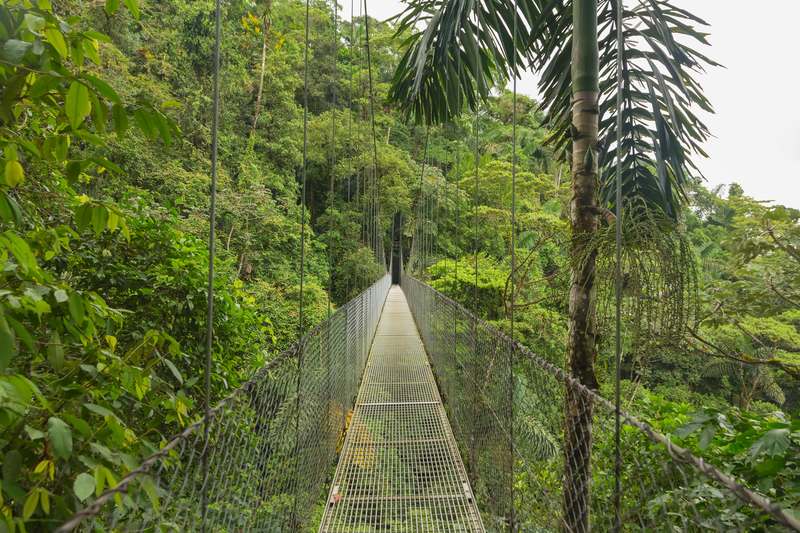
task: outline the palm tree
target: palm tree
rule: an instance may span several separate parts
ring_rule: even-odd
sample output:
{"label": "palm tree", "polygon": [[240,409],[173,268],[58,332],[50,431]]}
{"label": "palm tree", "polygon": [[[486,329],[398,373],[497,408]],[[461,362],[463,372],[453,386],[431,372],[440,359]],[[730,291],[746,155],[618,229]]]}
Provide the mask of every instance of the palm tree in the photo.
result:
{"label": "palm tree", "polygon": [[[784,404],[786,400],[785,394],[776,379],[774,372],[764,365],[749,364],[729,359],[720,359],[708,363],[703,370],[703,375],[707,377],[718,378],[726,377],[733,382],[734,387],[733,398],[740,409],[749,409],[753,401],[759,397],[763,397],[780,406]],[[773,350],[766,348],[754,349],[752,355],[748,354],[752,359],[763,361],[774,357]]]}
{"label": "palm tree", "polygon": [[[586,387],[596,389],[595,262],[598,250],[593,239],[608,212],[615,208],[615,172],[617,161],[617,95],[621,86],[620,177],[628,220],[637,211],[656,211],[676,221],[692,175],[699,175],[689,156],[703,153],[701,145],[709,133],[695,110],[712,111],[696,80],[696,74],[714,63],[693,47],[707,43],[704,34],[696,29],[707,24],[669,0],[635,0],[635,7],[625,7],[620,0],[406,0],[407,8],[399,19],[399,32],[407,33],[406,49],[395,75],[390,95],[417,122],[441,124],[460,114],[465,106],[475,111],[493,89],[526,67],[538,73],[543,106],[547,109],[556,150],[572,150],[571,230],[572,280],[569,301],[568,369]],[[564,509],[564,529],[576,532],[588,531],[592,406],[588,398],[568,386],[566,395]],[[617,39],[618,20],[622,20],[623,55],[618,62]]]}

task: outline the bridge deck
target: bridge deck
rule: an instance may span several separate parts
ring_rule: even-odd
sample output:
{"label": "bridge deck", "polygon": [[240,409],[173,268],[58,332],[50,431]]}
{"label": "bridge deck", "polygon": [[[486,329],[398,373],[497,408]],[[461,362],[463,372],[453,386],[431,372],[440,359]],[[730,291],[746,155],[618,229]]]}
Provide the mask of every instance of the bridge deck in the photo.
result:
{"label": "bridge deck", "polygon": [[465,532],[484,531],[466,474],[430,368],[425,350],[402,290],[396,286],[391,288],[380,320],[320,528],[320,532],[423,532],[434,531]]}

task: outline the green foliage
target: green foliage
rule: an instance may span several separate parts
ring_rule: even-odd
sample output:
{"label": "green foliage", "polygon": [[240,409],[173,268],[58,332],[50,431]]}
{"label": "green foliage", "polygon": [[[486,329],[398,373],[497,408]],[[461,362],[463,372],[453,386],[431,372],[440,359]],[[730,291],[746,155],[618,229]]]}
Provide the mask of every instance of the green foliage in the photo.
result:
{"label": "green foliage", "polygon": [[714,463],[763,493],[784,508],[796,510],[800,508],[800,486],[797,481],[800,477],[800,424],[779,411],[764,415],[735,409],[716,410],[706,409],[693,415],[690,420],[674,430],[680,443],[691,446]]}
{"label": "green foliage", "polygon": [[[599,70],[600,143],[598,157],[601,174],[601,204],[609,206],[614,204],[615,140],[618,132],[624,145],[622,166],[623,194],[626,201],[645,204],[652,209],[676,218],[696,169],[690,155],[703,153],[701,145],[710,133],[697,115],[697,109],[712,110],[695,79],[698,71],[717,64],[697,49],[707,43],[703,20],[667,0],[622,9],[624,50],[621,94],[622,132],[616,131],[617,76],[616,21],[620,4],[610,1],[597,1],[596,23],[599,30]],[[461,0],[411,0],[400,18],[400,29],[411,32],[392,85],[391,98],[418,122],[443,123],[460,115],[466,107],[475,111],[489,99],[491,90],[526,66],[536,72],[556,151],[567,150],[571,142],[573,80],[569,79],[573,55],[573,1],[525,0],[515,4],[492,0],[475,4]],[[673,38],[673,33],[680,33],[681,39]]]}
{"label": "green foliage", "polygon": [[477,278],[475,268],[475,258],[465,257],[455,261],[443,260],[431,266],[429,271],[431,276],[430,284],[433,288],[451,296],[470,309],[477,310],[479,315],[495,320],[501,318],[505,313],[504,291],[509,272],[505,270],[494,260],[484,255],[478,255]]}
{"label": "green foliage", "polygon": [[[623,219],[623,376],[635,383],[625,390],[630,409],[669,434],[691,421],[694,412],[703,409],[732,419],[725,441],[710,441],[688,433],[679,439],[693,451],[790,508],[797,506],[796,485],[787,481],[796,475],[790,414],[797,410],[800,316],[798,309],[798,214],[793,210],[755,202],[735,187],[728,197],[692,184],[691,205],[676,228],[665,215],[633,216]],[[510,325],[510,153],[502,147],[509,141],[504,95],[487,101],[479,116],[478,180],[476,185],[472,121],[431,129],[423,192],[414,205],[411,269],[435,287],[508,332]],[[559,168],[552,153],[545,150],[543,161],[534,157],[540,116],[534,107],[521,117],[521,130],[529,133],[529,156],[517,176],[517,206],[515,338],[556,365],[564,362],[566,331],[567,260],[564,251],[569,239],[565,217],[569,200],[557,175]],[[605,219],[598,235],[597,291],[600,295],[598,372],[605,387],[613,381],[613,243],[614,223]],[[706,484],[688,489],[708,511],[727,509],[719,519],[734,528],[746,518],[747,508]],[[559,481],[524,470],[518,474],[518,490],[558,489]],[[610,471],[597,467],[593,496],[600,501],[611,498]],[[612,464],[613,434],[598,435],[595,464]],[[774,471],[766,475],[764,453],[777,453],[787,443],[787,459],[771,463]],[[665,498],[682,498],[672,478],[664,478]],[[623,475],[635,486],[638,468],[660,468],[656,464],[633,467]],[[477,302],[473,252],[479,249]],[[626,446],[644,446],[636,434],[630,434]],[[547,434],[531,433],[531,442],[545,442]],[[771,426],[776,419],[783,419],[788,426]]]}
{"label": "green foliage", "polygon": [[[133,0],[92,3],[11,0],[0,7],[0,81],[4,94],[0,107],[0,379],[0,460],[4,467],[0,492],[0,530],[50,530],[95,495],[110,487],[173,434],[194,420],[203,401],[202,387],[207,269],[208,141],[209,54],[213,40],[213,2],[139,3]],[[226,394],[298,337],[300,211],[295,171],[300,155],[298,88],[303,35],[295,31],[303,9],[288,2],[276,2],[269,48],[262,117],[251,132],[252,100],[263,37],[242,24],[257,6],[242,2],[225,7],[226,36],[244,32],[244,38],[225,42],[222,131],[211,401]],[[313,211],[306,224],[306,327],[326,317],[327,244],[317,237],[319,212]],[[347,257],[334,275],[348,282],[343,300],[375,279],[379,266],[358,243],[358,211],[347,208],[347,247],[333,252]],[[408,159],[396,153],[393,173],[401,187]],[[315,88],[320,104],[327,102],[327,79]],[[116,499],[121,507],[137,506],[147,498]],[[315,15],[330,28],[330,11],[320,6]],[[154,485],[144,482],[138,488],[157,501]],[[315,37],[322,43],[328,36],[321,30]],[[402,199],[402,189],[389,192]]]}
{"label": "green foliage", "polygon": [[[9,0],[0,7],[0,266],[0,530],[48,530],[122,477],[175,432],[194,420],[204,399],[202,389],[207,267],[211,66],[213,1],[135,2],[61,2]],[[340,22],[337,64],[332,63],[332,14],[327,3],[312,4],[310,115],[304,300],[307,327],[325,318],[330,308],[343,304],[382,273],[367,240],[364,209],[375,194],[382,230],[390,228],[396,212],[403,216],[403,257],[413,251],[414,273],[508,332],[513,294],[516,338],[556,365],[563,363],[567,322],[569,173],[562,154],[544,142],[553,134],[537,101],[518,98],[516,276],[511,277],[511,96],[476,89],[483,102],[479,115],[430,129],[427,151],[424,131],[407,125],[392,106],[376,105],[378,187],[371,188],[372,155],[362,22]],[[625,396],[661,430],[680,433],[680,441],[788,505],[797,507],[797,424],[774,405],[791,412],[799,405],[796,368],[800,365],[799,212],[754,201],[733,187],[727,198],[696,185],[681,237],[660,243],[656,262],[643,244],[630,270],[671,258],[665,249],[688,238],[697,260],[700,309],[685,338],[669,327],[651,327],[648,357],[634,360],[635,350],[626,351],[625,376],[634,382]],[[302,159],[303,6],[297,2],[226,2],[223,14],[223,60],[212,387],[212,401],[229,391],[298,337],[300,212],[297,168]],[[370,21],[376,103],[386,102],[397,61],[412,61],[415,47],[399,44],[413,29]],[[523,419],[517,428],[543,462],[557,459],[559,434]],[[545,486],[557,491],[560,481],[544,470],[519,473],[520,491]],[[156,488],[147,480],[115,504],[128,508],[158,500]],[[600,374],[607,385],[612,375],[609,323],[601,320]],[[601,263],[599,288],[608,291],[609,261]],[[491,47],[477,52],[486,67],[498,60]],[[611,436],[602,435],[600,456],[610,458]],[[292,505],[288,496],[265,505],[270,509]],[[637,170],[652,178],[663,170],[648,166]],[[476,83],[465,60],[463,84]],[[623,341],[629,347],[637,337],[629,329]],[[631,302],[648,291],[628,290]],[[453,114],[456,103],[449,96],[445,112]],[[388,230],[381,233],[386,251],[390,249]],[[608,496],[598,476],[598,497]],[[520,389],[527,374],[519,368]]]}

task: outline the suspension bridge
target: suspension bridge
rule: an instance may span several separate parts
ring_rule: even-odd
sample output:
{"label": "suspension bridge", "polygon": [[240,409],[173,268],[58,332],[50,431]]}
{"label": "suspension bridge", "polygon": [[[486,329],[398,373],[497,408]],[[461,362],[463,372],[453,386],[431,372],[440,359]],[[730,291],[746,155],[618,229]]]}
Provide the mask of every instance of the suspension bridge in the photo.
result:
{"label": "suspension bridge", "polygon": [[[699,458],[574,378],[559,366],[540,357],[416,277],[421,271],[405,272],[406,264],[427,265],[435,249],[422,212],[418,219],[411,259],[407,264],[399,238],[402,219],[396,216],[391,257],[387,262],[380,229],[372,74],[369,78],[373,165],[370,178],[364,177],[364,239],[388,273],[311,329],[305,330],[302,299],[305,252],[304,230],[300,240],[300,338],[295,345],[271,360],[248,381],[214,406],[206,405],[205,413],[61,526],[58,531],[88,530],[111,531],[415,532],[550,531],[800,531],[798,518],[775,502]],[[217,135],[219,111],[220,4],[217,0],[212,175],[209,249],[214,252]],[[307,13],[304,135],[303,210],[305,199],[308,128],[308,17]],[[209,319],[206,381],[210,375],[213,305],[213,260],[209,276]],[[365,4],[366,51],[369,66],[369,29]],[[422,198],[418,210],[432,209],[428,198]]]}
{"label": "suspension bridge", "polygon": [[[800,530],[797,519],[779,506],[680,447],[628,413],[622,412],[622,499],[614,506],[614,464],[606,445],[613,436],[614,405],[419,280],[403,273],[400,286],[386,275],[311,331],[298,343],[265,366],[255,376],[63,525],[60,531],[85,530],[124,531],[318,531],[322,532],[523,531],[569,530],[569,524],[583,524],[595,531],[611,531],[619,515],[625,531],[691,531]],[[564,395],[573,394],[593,423],[580,448],[568,455],[558,441],[564,430]],[[567,487],[563,481],[588,461],[592,461],[586,486]],[[512,403],[511,387],[519,398]]]}

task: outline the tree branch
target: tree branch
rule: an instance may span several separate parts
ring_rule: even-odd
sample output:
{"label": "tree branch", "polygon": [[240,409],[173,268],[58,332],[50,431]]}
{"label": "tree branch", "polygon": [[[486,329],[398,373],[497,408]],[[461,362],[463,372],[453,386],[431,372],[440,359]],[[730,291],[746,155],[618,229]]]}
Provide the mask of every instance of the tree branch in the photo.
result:
{"label": "tree branch", "polygon": [[757,359],[748,357],[744,357],[730,353],[704,338],[700,336],[698,332],[692,329],[688,329],[690,335],[700,343],[714,351],[712,352],[692,344],[693,348],[703,354],[709,356],[731,360],[742,364],[768,366],[777,368],[784,371],[795,379],[800,380],[800,365],[795,365],[774,357],[769,359]]}
{"label": "tree branch", "polygon": [[779,237],[775,235],[774,230],[770,225],[766,230],[771,239],[781,250],[785,252],[797,262],[800,263],[800,252],[793,246],[789,244],[784,243]]}
{"label": "tree branch", "polygon": [[788,296],[779,290],[774,284],[771,278],[767,278],[767,283],[772,291],[779,297],[791,305],[797,308],[800,308],[800,301],[794,299]]}

